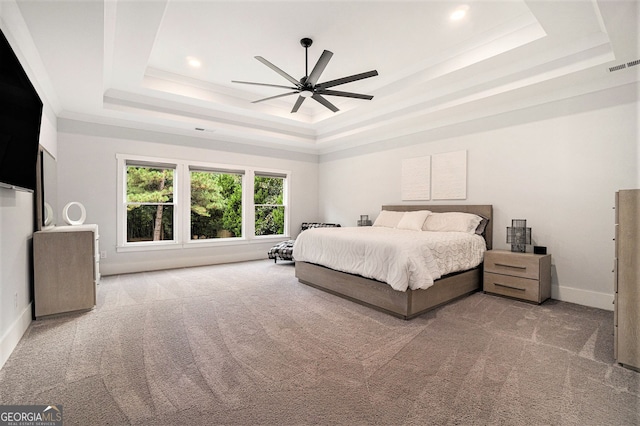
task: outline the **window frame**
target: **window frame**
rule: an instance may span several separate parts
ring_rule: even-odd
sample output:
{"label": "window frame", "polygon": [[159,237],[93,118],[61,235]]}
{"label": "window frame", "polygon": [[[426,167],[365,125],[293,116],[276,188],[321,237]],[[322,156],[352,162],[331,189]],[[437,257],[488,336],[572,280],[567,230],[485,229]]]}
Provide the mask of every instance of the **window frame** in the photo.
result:
{"label": "window frame", "polygon": [[[267,171],[260,169],[262,170],[254,170],[252,182],[254,186],[252,189],[253,225],[254,229],[253,234],[256,239],[271,238],[276,237],[281,238],[289,236],[288,215],[288,175],[286,174],[275,171]],[[284,210],[284,215],[283,234],[255,235],[255,211],[257,206],[265,206],[278,207],[282,206]],[[255,177],[264,177],[283,178],[283,197],[282,204],[255,204]]]}
{"label": "window frame", "polygon": [[[172,159],[124,154],[116,154],[118,174],[117,179],[117,225],[116,252],[145,251],[213,247],[247,244],[269,240],[281,240],[290,236],[289,217],[291,171],[268,168]],[[126,202],[127,192],[126,169],[127,165],[135,165],[155,167],[174,167],[174,239],[161,241],[127,242],[127,229]],[[191,204],[191,188],[190,171],[203,171],[237,173],[242,174],[242,237],[217,238],[192,240],[190,212]],[[256,176],[276,176],[284,178],[283,198],[284,214],[284,234],[255,236],[255,225],[254,184]]]}
{"label": "window frame", "polygon": [[[225,165],[220,165],[204,163],[189,162],[186,168],[188,177],[185,181],[185,190],[186,198],[185,205],[187,217],[183,224],[186,243],[191,244],[204,245],[208,243],[217,242],[241,241],[247,239],[246,226],[246,206],[245,197],[247,176],[246,169]],[[191,238],[191,222],[190,218],[191,212],[191,171],[197,171],[217,173],[224,173],[241,175],[242,195],[242,221],[241,236],[204,239],[199,239],[195,240]]]}

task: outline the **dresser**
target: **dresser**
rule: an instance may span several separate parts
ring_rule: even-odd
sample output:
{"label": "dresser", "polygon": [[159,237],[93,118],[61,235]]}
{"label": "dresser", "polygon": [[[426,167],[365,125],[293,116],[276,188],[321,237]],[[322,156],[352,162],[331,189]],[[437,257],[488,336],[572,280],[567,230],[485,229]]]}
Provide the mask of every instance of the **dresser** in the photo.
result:
{"label": "dresser", "polygon": [[100,279],[99,266],[99,234],[97,225],[79,225],[77,226],[62,226],[36,232],[33,237],[34,263],[34,295],[35,317],[39,318],[51,315],[94,308],[96,301],[96,286]]}
{"label": "dresser", "polygon": [[614,273],[614,356],[617,362],[625,366],[640,370],[640,189],[617,191],[615,198],[615,250]]}
{"label": "dresser", "polygon": [[544,255],[496,250],[485,251],[484,265],[483,290],[488,293],[511,297],[540,304],[551,296],[551,254]]}

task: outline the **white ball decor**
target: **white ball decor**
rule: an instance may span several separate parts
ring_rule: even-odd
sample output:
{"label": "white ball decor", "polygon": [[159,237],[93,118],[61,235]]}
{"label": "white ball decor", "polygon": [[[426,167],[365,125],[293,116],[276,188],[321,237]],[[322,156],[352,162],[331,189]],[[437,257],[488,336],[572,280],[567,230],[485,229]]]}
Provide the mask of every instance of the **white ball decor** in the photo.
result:
{"label": "white ball decor", "polygon": [[[82,225],[86,218],[86,212],[85,208],[81,203],[77,202],[70,202],[65,205],[63,212],[63,217],[66,223],[70,225]],[[81,212],[81,217],[77,220],[72,220],[69,216],[69,209],[74,205],[79,207]]]}

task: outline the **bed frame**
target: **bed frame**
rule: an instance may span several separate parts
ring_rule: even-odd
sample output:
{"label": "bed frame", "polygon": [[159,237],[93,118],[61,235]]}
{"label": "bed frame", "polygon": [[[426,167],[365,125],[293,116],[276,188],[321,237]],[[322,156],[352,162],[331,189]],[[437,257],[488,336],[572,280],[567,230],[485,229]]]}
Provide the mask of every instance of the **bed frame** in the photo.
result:
{"label": "bed frame", "polygon": [[[296,277],[302,283],[404,319],[410,319],[453,300],[482,289],[482,265],[464,272],[450,274],[435,281],[434,285],[426,289],[399,291],[392,289],[388,284],[357,275],[341,272],[322,266],[306,262],[296,261],[295,268]],[[492,205],[384,205],[381,209],[393,211],[405,211],[428,210],[435,212],[463,212],[481,215],[489,219],[484,235],[488,251],[492,246],[492,236],[493,212]]]}

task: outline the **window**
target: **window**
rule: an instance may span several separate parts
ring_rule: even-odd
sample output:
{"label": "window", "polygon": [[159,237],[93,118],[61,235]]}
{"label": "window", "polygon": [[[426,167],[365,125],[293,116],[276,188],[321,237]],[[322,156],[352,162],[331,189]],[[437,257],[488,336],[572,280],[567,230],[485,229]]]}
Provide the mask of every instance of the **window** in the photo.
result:
{"label": "window", "polygon": [[285,210],[284,199],[285,177],[281,176],[277,176],[261,175],[256,172],[254,179],[254,197],[255,219],[255,235],[259,236],[264,235],[283,235],[285,227]]}
{"label": "window", "polygon": [[190,172],[190,234],[192,240],[202,239],[242,237],[242,174],[211,171],[192,170]]}
{"label": "window", "polygon": [[137,165],[130,164],[126,168],[126,204],[127,242],[162,241],[174,239],[174,168]]}
{"label": "window", "polygon": [[281,237],[288,235],[288,192],[289,172],[218,164],[162,159],[118,154],[118,196],[117,251],[130,251],[213,246],[223,244],[249,244],[257,238]]}

